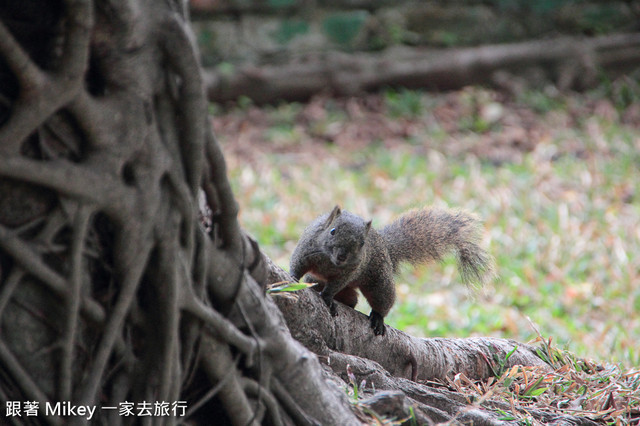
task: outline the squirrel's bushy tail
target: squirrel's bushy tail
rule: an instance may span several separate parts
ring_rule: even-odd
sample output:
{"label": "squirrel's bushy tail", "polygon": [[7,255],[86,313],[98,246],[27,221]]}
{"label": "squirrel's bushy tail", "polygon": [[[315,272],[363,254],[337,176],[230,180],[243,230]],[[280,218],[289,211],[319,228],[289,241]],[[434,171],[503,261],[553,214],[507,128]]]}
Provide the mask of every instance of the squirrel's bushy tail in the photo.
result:
{"label": "squirrel's bushy tail", "polygon": [[491,280],[494,275],[493,258],[479,244],[481,236],[481,223],[477,218],[463,211],[434,208],[423,208],[409,211],[384,228],[381,233],[386,242],[395,272],[401,262],[405,261],[415,265],[431,261],[440,261],[449,253],[455,252],[460,273],[465,283],[472,283],[483,284]]}

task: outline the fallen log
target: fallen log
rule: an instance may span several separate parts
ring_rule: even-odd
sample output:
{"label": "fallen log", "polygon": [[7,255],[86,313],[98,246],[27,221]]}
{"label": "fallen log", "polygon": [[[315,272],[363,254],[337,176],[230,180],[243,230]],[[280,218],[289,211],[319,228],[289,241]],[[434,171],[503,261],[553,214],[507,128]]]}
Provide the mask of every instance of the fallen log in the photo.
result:
{"label": "fallen log", "polygon": [[205,71],[205,80],[210,100],[218,102],[232,101],[241,96],[247,96],[257,103],[267,103],[279,100],[304,100],[320,92],[329,92],[335,95],[352,95],[389,86],[399,86],[432,90],[450,90],[473,84],[487,84],[511,88],[512,82],[511,75],[525,78],[529,84],[554,82],[560,90],[573,89],[581,90],[594,86],[598,81],[599,73],[603,72],[610,78],[614,78],[640,66],[640,32],[592,37],[565,37],[508,44],[488,45],[477,47],[443,49],[396,47],[377,53],[356,53],[326,52],[307,55],[287,63],[239,66],[231,71],[222,72],[211,68]]}

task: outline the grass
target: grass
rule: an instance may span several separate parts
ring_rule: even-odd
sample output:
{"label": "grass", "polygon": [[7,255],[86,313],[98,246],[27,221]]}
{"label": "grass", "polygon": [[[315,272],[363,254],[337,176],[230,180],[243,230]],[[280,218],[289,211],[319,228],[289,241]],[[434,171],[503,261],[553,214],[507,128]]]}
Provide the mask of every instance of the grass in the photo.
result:
{"label": "grass", "polygon": [[507,370],[505,363],[511,353],[506,355],[505,360],[495,359],[495,376],[483,381],[472,381],[462,373],[455,376],[453,380],[447,379],[445,384],[451,389],[475,398],[477,405],[487,400],[493,401],[493,408],[503,415],[503,420],[517,420],[522,424],[541,424],[529,415],[534,408],[560,415],[567,414],[577,416],[603,424],[637,424],[640,413],[640,370],[634,369],[625,371],[614,365],[602,366],[577,358],[572,354],[555,348],[550,340],[546,341],[538,339],[541,344],[538,354],[550,364],[554,366],[554,372],[543,371],[536,367],[513,366]]}
{"label": "grass", "polygon": [[[496,259],[499,277],[493,285],[479,291],[464,288],[452,260],[413,269],[407,267],[397,279],[398,299],[386,322],[416,336],[465,337],[483,335],[529,341],[538,337],[532,323],[546,336],[552,336],[556,344],[580,357],[640,367],[640,188],[640,102],[628,102],[629,91],[611,85],[587,94],[528,93],[513,97],[474,87],[442,95],[403,91],[346,99],[317,98],[306,104],[284,104],[260,109],[250,104],[239,107],[216,107],[215,128],[226,152],[232,184],[241,207],[240,221],[274,260],[285,268],[302,229],[315,217],[337,205],[373,220],[374,226],[381,227],[403,211],[421,205],[458,207],[473,211],[484,219],[486,231],[483,239]],[[623,100],[610,98],[611,86],[624,95]],[[369,313],[364,303],[357,308]]]}

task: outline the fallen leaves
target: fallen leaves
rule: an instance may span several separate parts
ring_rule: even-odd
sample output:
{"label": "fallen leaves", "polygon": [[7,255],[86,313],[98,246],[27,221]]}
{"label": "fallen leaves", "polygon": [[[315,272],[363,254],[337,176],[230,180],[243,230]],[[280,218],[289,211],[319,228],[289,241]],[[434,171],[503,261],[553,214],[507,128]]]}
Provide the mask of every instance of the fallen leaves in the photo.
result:
{"label": "fallen leaves", "polygon": [[576,358],[571,354],[546,345],[550,342],[544,342],[541,351],[545,353],[551,353],[556,368],[553,372],[535,367],[514,366],[497,377],[491,377],[484,381],[476,382],[471,380],[462,373],[456,375],[446,383],[451,389],[474,398],[477,404],[484,405],[490,401],[496,409],[500,409],[519,420],[535,423],[527,413],[536,410],[550,412],[560,415],[573,415],[608,424],[637,424],[640,420],[640,370],[634,369],[625,371],[614,365],[603,366],[589,361]]}

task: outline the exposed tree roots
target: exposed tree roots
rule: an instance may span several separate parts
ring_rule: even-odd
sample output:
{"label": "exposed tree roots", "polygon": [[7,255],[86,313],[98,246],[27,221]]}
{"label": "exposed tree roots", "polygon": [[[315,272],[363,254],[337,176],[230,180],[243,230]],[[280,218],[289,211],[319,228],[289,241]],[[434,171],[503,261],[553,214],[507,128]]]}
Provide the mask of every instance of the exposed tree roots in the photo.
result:
{"label": "exposed tree roots", "polygon": [[[339,303],[337,317],[332,317],[318,293],[309,288],[294,294],[275,295],[274,299],[283,314],[293,336],[320,357],[322,363],[343,381],[352,385],[367,384],[358,391],[369,396],[361,402],[361,406],[369,407],[378,415],[385,415],[389,418],[404,419],[413,418],[421,424],[456,421],[466,424],[502,424],[500,413],[516,409],[503,403],[490,400],[475,400],[436,384],[456,381],[462,376],[465,380],[478,381],[498,376],[515,366],[526,366],[544,372],[552,372],[551,366],[541,359],[535,347],[509,340],[488,338],[449,339],[443,338],[417,338],[388,326],[384,336],[377,336],[371,331],[368,316]],[[594,424],[590,420],[579,417],[558,415],[537,410],[528,410],[522,414],[548,424]],[[267,262],[269,266],[269,283],[277,283],[292,281],[289,275],[271,262]]]}
{"label": "exposed tree roots", "polygon": [[[207,105],[197,57],[180,2],[64,0],[59,17],[51,11],[51,32],[56,36],[45,58],[32,56],[43,46],[30,44],[38,16],[18,16],[8,4],[0,22],[0,76],[3,82],[0,106],[0,286],[0,380],[2,401],[38,401],[40,408],[36,423],[64,424],[84,421],[82,417],[45,415],[46,404],[63,401],[76,405],[99,406],[92,420],[105,424],[136,423],[136,418],[100,408],[131,402],[138,405],[148,402],[154,415],[162,402],[168,403],[168,416],[152,416],[153,423],[210,422],[209,414],[231,424],[350,423],[356,419],[342,390],[326,380],[317,359],[289,336],[279,313],[265,299],[263,287],[265,269],[256,243],[242,234],[237,222],[237,205],[230,188],[223,157],[207,119]],[[202,225],[199,197],[211,212],[208,231]]]}

